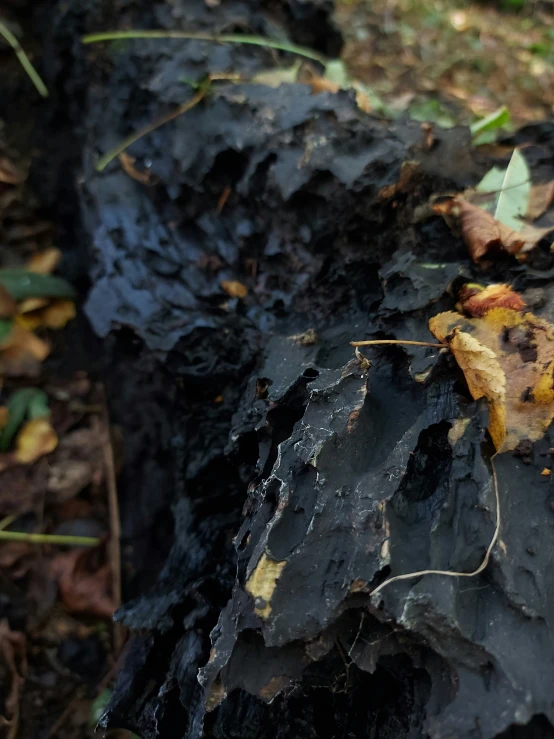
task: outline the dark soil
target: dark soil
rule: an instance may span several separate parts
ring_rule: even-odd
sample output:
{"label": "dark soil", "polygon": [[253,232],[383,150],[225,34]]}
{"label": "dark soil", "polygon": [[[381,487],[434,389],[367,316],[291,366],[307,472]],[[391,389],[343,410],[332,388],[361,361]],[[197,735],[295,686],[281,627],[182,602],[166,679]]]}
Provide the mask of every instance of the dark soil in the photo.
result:
{"label": "dark soil", "polygon": [[[248,76],[286,58],[263,48],[176,41],[139,41],[83,47],[78,39],[85,32],[109,28],[158,27],[281,35],[335,57],[342,43],[327,0],[206,3],[202,0],[141,3],[120,1],[31,5],[26,23],[43,45],[50,100],[35,104],[27,81],[7,82],[5,119],[14,139],[41,141],[31,183],[45,209],[58,225],[66,272],[84,294],[84,318],[67,332],[63,369],[85,368],[107,384],[112,418],[124,430],[125,462],[118,488],[123,530],[124,606],[116,617],[133,632],[102,727],[126,727],[146,739],[341,737],[554,737],[552,481],[540,475],[554,442],[551,432],[522,456],[505,455],[497,459],[504,508],[501,542],[488,569],[475,579],[428,577],[396,583],[372,600],[367,593],[389,575],[428,567],[469,571],[479,565],[493,530],[491,475],[486,406],[474,403],[452,358],[424,348],[374,349],[369,373],[353,357],[351,339],[386,337],[429,340],[428,318],[455,305],[455,287],[465,279],[510,282],[535,300],[536,311],[550,317],[554,260],[545,243],[527,263],[498,262],[486,273],[472,263],[461,240],[437,217],[414,225],[414,212],[431,194],[459,190],[477,182],[494,160],[473,147],[465,127],[429,134],[416,123],[387,123],[360,112],[350,92],[312,94],[306,85],[265,86],[221,81],[199,105],[129,148],[138,169],[150,173],[150,186],[132,179],[116,160],[100,175],[93,168],[99,154],[193,95],[186,81],[225,71]],[[531,144],[533,167],[549,170],[554,152],[554,125],[523,129],[516,140]],[[47,737],[52,715],[31,712],[22,719],[22,737]],[[419,162],[409,186],[385,198],[381,190],[397,182],[404,161]],[[249,290],[244,299],[230,297],[220,284],[237,279]],[[275,585],[274,561],[281,565],[274,590],[254,585],[258,576]],[[468,425],[454,443],[448,433],[464,419]],[[35,125],[16,131],[23,112]]]}

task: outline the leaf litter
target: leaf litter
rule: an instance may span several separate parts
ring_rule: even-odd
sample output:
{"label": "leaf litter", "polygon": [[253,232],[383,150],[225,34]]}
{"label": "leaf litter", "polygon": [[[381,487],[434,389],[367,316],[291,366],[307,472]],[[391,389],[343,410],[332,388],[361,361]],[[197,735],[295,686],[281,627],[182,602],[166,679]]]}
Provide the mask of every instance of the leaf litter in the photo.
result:
{"label": "leaf litter", "polygon": [[[472,577],[484,572],[500,533],[501,515],[498,481],[494,460],[498,455],[541,439],[554,419],[554,325],[528,312],[522,297],[505,284],[483,286],[469,283],[461,289],[458,310],[440,313],[429,320],[429,330],[440,343],[387,340],[351,342],[352,346],[388,344],[408,344],[449,349],[463,373],[470,393],[474,400],[486,399],[489,409],[489,431],[495,450],[490,460],[495,499],[495,528],[484,557],[478,568],[471,572],[428,569],[390,577],[372,591],[372,596],[394,582],[428,574],[456,577]],[[544,468],[542,475],[550,475],[550,470]]]}
{"label": "leaf litter", "polygon": [[448,222],[452,219],[458,225],[473,261],[479,262],[493,251],[504,251],[523,261],[527,258],[527,254],[536,247],[541,240],[554,230],[554,226],[539,228],[526,221],[530,212],[536,219],[548,208],[554,194],[550,192],[550,185],[532,186],[529,168],[520,149],[515,148],[508,166],[504,171],[494,166],[475,188],[462,194],[442,199],[433,206],[434,212],[443,216]]}
{"label": "leaf litter", "polygon": [[[105,478],[104,441],[94,417],[100,411],[90,382],[83,372],[67,378],[46,375],[42,365],[51,353],[50,331],[63,329],[76,315],[74,287],[55,273],[60,265],[61,251],[51,244],[52,227],[47,223],[36,219],[25,185],[27,165],[17,164],[13,152],[4,151],[0,141],[0,236],[5,245],[0,266],[0,485],[3,492],[0,508],[0,563],[7,588],[13,588],[25,598],[22,628],[31,644],[34,674],[47,637],[50,652],[65,643],[78,644],[83,638],[96,639],[94,628],[83,635],[80,620],[53,637],[52,624],[66,619],[59,607],[99,624],[111,618],[119,600],[113,581],[113,560],[105,536],[110,527]],[[8,687],[0,713],[6,736],[17,737],[24,663],[25,634],[11,631],[3,621],[0,625],[0,671],[3,684]]]}

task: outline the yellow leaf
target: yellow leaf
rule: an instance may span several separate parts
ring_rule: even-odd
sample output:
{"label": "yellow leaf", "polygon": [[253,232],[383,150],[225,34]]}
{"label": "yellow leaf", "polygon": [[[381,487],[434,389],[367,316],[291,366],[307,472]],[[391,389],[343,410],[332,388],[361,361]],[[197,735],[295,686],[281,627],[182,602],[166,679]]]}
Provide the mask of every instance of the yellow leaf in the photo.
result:
{"label": "yellow leaf", "polygon": [[264,553],[261,557],[256,567],[248,579],[246,585],[247,592],[254,598],[255,604],[255,611],[261,618],[267,618],[271,612],[271,599],[279,579],[286,564],[286,560],[273,560]]}
{"label": "yellow leaf", "polygon": [[225,280],[220,283],[223,289],[230,297],[244,299],[248,292],[247,288],[244,284],[239,281],[227,281]]}
{"label": "yellow leaf", "polygon": [[49,303],[49,298],[36,298],[28,298],[20,302],[18,306],[18,314],[25,314],[30,313],[36,311],[45,306]]}
{"label": "yellow leaf", "polygon": [[514,449],[522,439],[535,441],[541,438],[554,418],[554,326],[530,313],[525,313],[505,307],[495,307],[479,317],[469,318],[454,312],[442,313],[429,320],[430,331],[441,341],[447,341],[466,378],[471,395],[476,399],[485,397],[489,405],[490,418],[489,431],[498,452]]}
{"label": "yellow leaf", "polygon": [[6,424],[8,419],[9,413],[9,409],[5,406],[0,406],[0,431]]}
{"label": "yellow leaf", "polygon": [[63,329],[67,323],[75,317],[76,313],[73,301],[61,299],[56,299],[48,302],[45,306],[25,313],[17,318],[18,323],[26,329],[31,330],[41,327],[53,329]]}
{"label": "yellow leaf", "polygon": [[27,262],[26,269],[32,272],[40,274],[51,274],[57,266],[61,258],[61,251],[55,247],[51,247],[32,255]]}
{"label": "yellow leaf", "polygon": [[16,436],[14,457],[18,463],[24,464],[33,462],[42,456],[54,450],[58,443],[58,437],[47,418],[39,418],[28,421],[24,424]]}

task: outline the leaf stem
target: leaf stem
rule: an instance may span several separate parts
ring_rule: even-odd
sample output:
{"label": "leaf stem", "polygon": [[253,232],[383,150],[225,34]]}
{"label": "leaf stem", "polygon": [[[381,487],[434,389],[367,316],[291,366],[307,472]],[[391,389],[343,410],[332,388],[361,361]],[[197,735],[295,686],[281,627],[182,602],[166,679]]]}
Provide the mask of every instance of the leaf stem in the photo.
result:
{"label": "leaf stem", "polygon": [[316,61],[322,64],[326,64],[327,60],[323,55],[313,50],[290,42],[253,35],[241,34],[224,34],[220,35],[207,33],[164,30],[135,30],[124,31],[111,31],[88,34],[82,37],[82,43],[86,44],[127,39],[178,39],[201,40],[223,43],[238,43],[254,45],[285,51]]}
{"label": "leaf stem", "polygon": [[378,345],[408,345],[441,348],[448,348],[447,343],[439,343],[418,341],[406,340],[366,340],[362,341],[356,341],[350,342],[351,346],[357,347],[361,346]]}
{"label": "leaf stem", "polygon": [[13,514],[5,516],[1,521],[0,519],[0,532],[8,527],[16,520],[18,516]]}
{"label": "leaf stem", "polygon": [[16,532],[0,530],[0,541],[21,541],[33,544],[46,544],[68,546],[88,546],[92,547],[100,544],[102,539],[94,537],[59,535],[54,535],[31,533]]}
{"label": "leaf stem", "polygon": [[4,23],[0,21],[0,34],[13,49],[21,65],[39,93],[43,97],[48,97],[48,90],[44,83],[17,39]]}
{"label": "leaf stem", "polygon": [[495,452],[490,459],[495,500],[495,526],[493,534],[481,563],[476,569],[470,572],[464,572],[445,570],[438,570],[430,569],[407,573],[391,577],[386,580],[370,592],[371,597],[393,582],[431,574],[452,577],[475,577],[485,570],[489,563],[491,555],[499,536],[501,521],[500,499],[497,472],[494,461],[499,452]]}
{"label": "leaf stem", "polygon": [[97,172],[102,172],[110,162],[136,141],[191,109],[200,102],[206,93],[207,89],[203,87],[187,102],[180,105],[174,110],[130,135],[110,150],[100,158],[96,164],[95,168]]}

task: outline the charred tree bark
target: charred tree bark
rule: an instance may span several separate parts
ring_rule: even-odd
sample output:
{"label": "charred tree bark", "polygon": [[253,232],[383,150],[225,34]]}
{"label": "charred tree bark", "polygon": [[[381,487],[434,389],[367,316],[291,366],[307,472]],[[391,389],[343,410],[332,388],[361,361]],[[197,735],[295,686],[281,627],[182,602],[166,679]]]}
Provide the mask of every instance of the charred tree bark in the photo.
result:
{"label": "charred tree bark", "polygon": [[[502,262],[483,275],[439,217],[418,222],[417,211],[431,195],[475,184],[492,162],[473,148],[466,129],[428,132],[415,123],[388,124],[359,111],[350,92],[312,94],[309,86],[221,83],[197,106],[128,150],[150,184],[134,180],[116,161],[99,175],[93,168],[97,155],[191,96],[187,81],[230,70],[245,76],[290,60],[265,49],[203,42],[147,41],[78,48],[74,33],[112,28],[158,27],[284,35],[332,56],[341,44],[326,2],[156,2],[138,5],[122,1],[90,4],[53,28],[53,40],[75,55],[74,72],[58,85],[82,89],[86,73],[86,105],[75,113],[84,132],[81,204],[92,256],[91,289],[85,310],[96,332],[121,347],[144,372],[126,395],[125,361],[110,374],[115,416],[135,441],[120,490],[127,563],[135,569],[119,619],[135,633],[103,726],[127,726],[147,739],[339,737],[441,737],[552,736],[554,717],[552,486],[540,473],[552,442],[549,435],[523,458],[505,454],[497,462],[504,508],[501,539],[488,569],[473,580],[428,576],[391,585],[373,599],[369,592],[388,576],[429,567],[470,571],[479,564],[495,526],[486,409],[472,401],[453,359],[428,348],[392,347],[372,351],[370,370],[354,358],[349,340],[380,336],[427,340],[428,317],[454,306],[453,284],[464,279],[512,281],[543,313],[551,310],[552,256],[544,249],[525,266]],[[553,128],[547,125],[520,133],[539,165],[547,168],[554,152]],[[173,546],[153,588],[143,593],[151,558],[173,533]],[[249,290],[244,300],[227,295],[220,283],[238,279]],[[412,175],[397,189],[403,163],[411,161]],[[174,532],[165,514],[172,501]]]}

